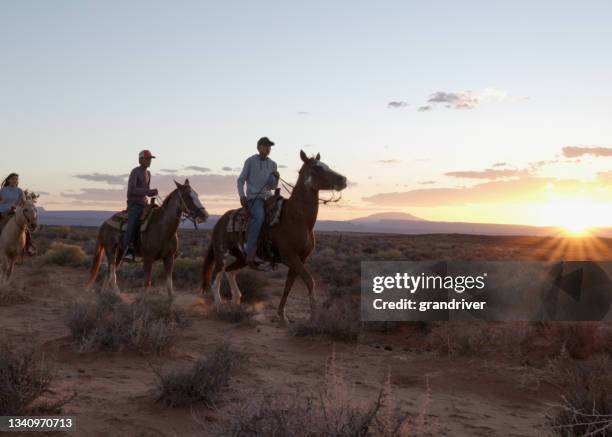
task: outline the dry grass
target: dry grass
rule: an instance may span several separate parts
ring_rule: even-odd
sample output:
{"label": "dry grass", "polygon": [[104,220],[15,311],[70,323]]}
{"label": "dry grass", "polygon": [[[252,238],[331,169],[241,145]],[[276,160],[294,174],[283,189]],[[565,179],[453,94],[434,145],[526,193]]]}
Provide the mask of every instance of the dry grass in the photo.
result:
{"label": "dry grass", "polygon": [[13,415],[22,415],[27,413],[33,402],[47,391],[53,378],[53,374],[44,358],[37,354],[34,348],[19,349],[4,340],[0,344],[0,416]]}
{"label": "dry grass", "polygon": [[208,407],[214,407],[219,400],[224,389],[227,385],[233,372],[247,360],[245,355],[233,350],[226,344],[220,344],[207,356],[198,360],[192,367],[184,369],[176,369],[166,372],[152,368],[157,378],[157,401],[168,407],[176,407],[201,403]]}
{"label": "dry grass", "polygon": [[66,317],[66,324],[77,341],[82,352],[88,352],[102,350],[117,350],[126,346],[133,348],[143,353],[149,353],[160,354],[168,350],[175,341],[178,328],[186,326],[189,322],[185,312],[174,307],[171,299],[157,296],[146,296],[129,305],[112,293],[100,293],[94,302],[80,301],[73,303]]}
{"label": "dry grass", "polygon": [[596,436],[607,437],[612,436],[612,361],[606,356],[602,355],[583,362],[566,359],[558,363],[554,377],[558,385],[562,390],[562,402],[547,415],[547,424],[551,432],[557,435],[566,437],[581,436]]}
{"label": "dry grass", "polygon": [[256,324],[253,318],[256,314],[251,306],[244,304],[237,305],[230,303],[225,303],[218,306],[214,305],[209,309],[208,315],[210,318],[231,323],[250,325]]}
{"label": "dry grass", "polygon": [[300,391],[289,397],[267,392],[261,397],[240,405],[219,434],[237,437],[257,437],[261,436],[292,437],[296,436],[309,437],[355,437],[431,436],[436,435],[436,428],[427,415],[426,411],[429,401],[428,391],[421,410],[416,416],[412,416],[401,407],[393,397],[388,381],[380,387],[377,395],[371,400],[355,393],[355,389],[338,367],[334,353],[326,370],[322,387],[319,391],[306,392]]}
{"label": "dry grass", "polygon": [[350,299],[350,295],[343,298],[332,298],[321,307],[317,311],[313,320],[306,322],[298,322],[291,327],[292,334],[296,336],[324,336],[339,341],[349,342],[358,340],[362,337],[363,331],[363,324],[360,319],[359,307]]}

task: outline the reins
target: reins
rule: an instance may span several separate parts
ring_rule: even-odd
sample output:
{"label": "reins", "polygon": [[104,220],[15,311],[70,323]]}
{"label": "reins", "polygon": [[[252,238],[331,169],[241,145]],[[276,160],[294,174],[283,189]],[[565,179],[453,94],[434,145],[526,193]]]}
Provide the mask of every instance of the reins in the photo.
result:
{"label": "reins", "polygon": [[[342,198],[342,194],[340,191],[339,197],[335,198],[335,193],[337,192],[332,190],[332,197],[328,199],[322,199],[318,196],[318,203],[323,204],[331,203],[335,203],[339,202]],[[279,177],[280,180],[283,188],[287,191],[290,196],[293,194],[293,190],[295,189],[295,185],[292,184],[288,182],[281,177]],[[314,203],[312,202],[303,202],[306,203]],[[288,185],[291,189],[287,188]]]}
{"label": "reins", "polygon": [[[197,222],[197,218],[195,214],[193,214],[187,205],[182,195],[181,191],[178,187],[175,191],[177,191],[179,198],[181,202],[181,212],[176,218],[183,221],[186,219],[192,222],[194,226],[195,230],[198,230]],[[173,194],[171,193],[162,200],[162,208],[166,198],[170,197]],[[156,198],[161,199],[158,195]]]}

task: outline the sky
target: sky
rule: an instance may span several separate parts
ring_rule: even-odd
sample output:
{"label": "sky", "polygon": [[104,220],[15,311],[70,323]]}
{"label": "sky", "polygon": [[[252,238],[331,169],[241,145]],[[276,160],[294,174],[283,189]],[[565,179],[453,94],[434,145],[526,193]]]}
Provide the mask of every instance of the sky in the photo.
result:
{"label": "sky", "polygon": [[165,195],[172,189],[172,180],[189,178],[208,210],[216,214],[239,205],[235,179],[245,159],[256,152],[256,139],[266,135],[276,143],[271,154],[285,180],[295,181],[300,165],[299,150],[315,155],[350,181],[340,202],[321,207],[321,219],[348,219],[386,211],[405,212],[430,220],[560,225],[579,210],[589,225],[605,225],[612,212],[612,56],[612,1],[398,1],[218,2],[196,1],[55,1],[0,1],[0,173],[19,172],[22,186],[42,192],[39,204],[50,210],[119,209],[125,204],[125,177],[136,164],[140,149],[154,151],[153,184]]}

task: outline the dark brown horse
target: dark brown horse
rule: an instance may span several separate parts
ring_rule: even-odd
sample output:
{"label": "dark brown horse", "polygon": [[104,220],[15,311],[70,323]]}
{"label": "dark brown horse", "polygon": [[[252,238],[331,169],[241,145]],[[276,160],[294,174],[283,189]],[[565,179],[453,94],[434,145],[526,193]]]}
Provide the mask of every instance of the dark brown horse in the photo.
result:
{"label": "dark brown horse", "polygon": [[[314,228],[318,212],[320,190],[343,190],[347,185],[346,177],[339,174],[320,161],[320,155],[309,159],[302,150],[300,156],[303,164],[299,172],[299,176],[291,195],[284,203],[279,224],[266,230],[267,237],[279,253],[281,262],[289,268],[283,293],[278,310],[281,323],[286,323],[285,304],[296,277],[299,276],[307,286],[309,294],[312,318],[316,310],[316,302],[314,294],[314,280],[305,266],[305,261],[312,252],[315,246]],[[233,234],[227,231],[228,220],[232,211],[227,211],[213,227],[211,241],[206,252],[203,267],[203,291],[211,288],[216,305],[221,305],[220,286],[224,275],[227,279],[232,293],[232,299],[235,304],[239,304],[241,295],[235,276],[238,270],[246,266],[245,255],[238,247]]]}
{"label": "dark brown horse", "polygon": [[[181,219],[185,216],[195,222],[204,222],[208,217],[208,213],[199,200],[198,195],[191,187],[187,179],[183,185],[175,181],[177,188],[167,196],[160,207],[153,210],[146,230],[140,234],[140,252],[143,258],[143,266],[145,275],[144,286],[150,288],[153,262],[157,260],[163,260],[166,285],[169,296],[173,293],[172,275],[174,260],[178,250],[178,239],[177,232]],[[116,271],[121,261],[124,249],[123,244],[123,232],[105,222],[100,228],[98,235],[94,257],[88,282],[85,288],[92,289],[101,263],[103,254],[106,253],[108,267],[108,275],[103,287],[110,285],[115,292],[119,292],[116,275]]]}

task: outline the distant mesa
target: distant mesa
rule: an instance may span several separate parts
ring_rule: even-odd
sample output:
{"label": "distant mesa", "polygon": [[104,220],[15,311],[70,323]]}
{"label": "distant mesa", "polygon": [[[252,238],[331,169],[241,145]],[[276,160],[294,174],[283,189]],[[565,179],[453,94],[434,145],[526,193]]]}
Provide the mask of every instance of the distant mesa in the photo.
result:
{"label": "distant mesa", "polygon": [[352,222],[361,223],[373,223],[387,221],[427,221],[408,213],[396,212],[383,212],[381,213],[376,213],[368,216],[355,219],[351,220]]}

